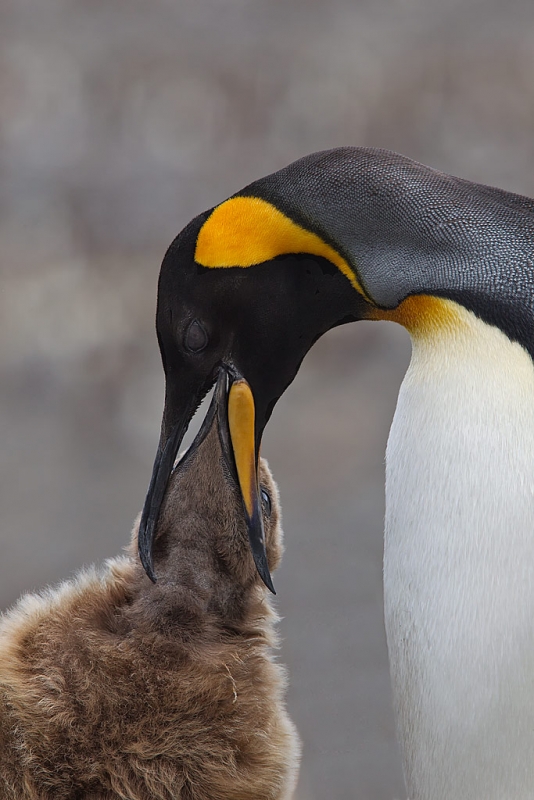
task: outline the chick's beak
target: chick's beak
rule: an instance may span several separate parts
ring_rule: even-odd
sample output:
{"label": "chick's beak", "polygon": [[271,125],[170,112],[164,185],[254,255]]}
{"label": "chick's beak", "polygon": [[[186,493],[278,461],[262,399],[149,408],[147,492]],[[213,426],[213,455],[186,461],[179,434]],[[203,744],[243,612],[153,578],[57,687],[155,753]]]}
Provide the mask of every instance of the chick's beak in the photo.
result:
{"label": "chick's beak", "polygon": [[156,582],[152,554],[155,531],[168,482],[174,470],[180,470],[187,462],[189,457],[200,445],[210,428],[215,414],[217,414],[220,440],[225,459],[240,489],[250,545],[258,573],[269,590],[275,594],[267,560],[258,476],[258,450],[255,423],[255,407],[254,398],[249,384],[233,370],[228,370],[223,366],[220,370],[211,404],[199,431],[187,453],[175,466],[179,448],[194,411],[194,404],[188,406],[177,424],[173,426],[164,445],[158,449],[151,479],[142,514],[138,538],[139,556],[146,573],[152,581]]}

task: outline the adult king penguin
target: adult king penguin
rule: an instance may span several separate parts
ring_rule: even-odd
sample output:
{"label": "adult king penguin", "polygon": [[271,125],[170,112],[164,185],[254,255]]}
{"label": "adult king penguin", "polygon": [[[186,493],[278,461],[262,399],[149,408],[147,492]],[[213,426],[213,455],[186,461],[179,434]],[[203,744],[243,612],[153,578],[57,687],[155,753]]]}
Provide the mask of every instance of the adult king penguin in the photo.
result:
{"label": "adult king penguin", "polygon": [[392,319],[409,330],[413,344],[412,360],[401,388],[387,447],[384,578],[386,627],[397,724],[410,800],[524,800],[534,796],[534,200],[448,176],[390,152],[346,147],[310,155],[254,183],[191,222],[174,241],[164,259],[159,283],[157,330],[166,377],[166,393],[160,443],[142,520],[139,551],[147,572],[154,579],[150,549],[159,507],[184,432],[197,404],[218,379],[225,383],[223,436],[228,463],[241,490],[253,555],[263,580],[272,587],[265,557],[257,477],[258,454],[262,433],[277,400],[294,377],[306,352],[321,335],[336,325],[363,319]]}

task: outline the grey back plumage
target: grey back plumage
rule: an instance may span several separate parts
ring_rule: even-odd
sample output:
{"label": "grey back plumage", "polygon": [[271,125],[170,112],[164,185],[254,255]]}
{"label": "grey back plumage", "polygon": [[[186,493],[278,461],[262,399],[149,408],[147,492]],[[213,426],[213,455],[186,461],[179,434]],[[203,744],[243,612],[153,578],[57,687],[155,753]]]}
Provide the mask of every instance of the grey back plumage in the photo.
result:
{"label": "grey back plumage", "polygon": [[306,228],[315,232],[340,252],[355,271],[368,294],[379,307],[392,308],[411,294],[431,294],[456,300],[534,352],[532,332],[534,289],[534,200],[447,175],[389,151],[347,147],[311,154],[252,184],[237,194],[263,197]]}

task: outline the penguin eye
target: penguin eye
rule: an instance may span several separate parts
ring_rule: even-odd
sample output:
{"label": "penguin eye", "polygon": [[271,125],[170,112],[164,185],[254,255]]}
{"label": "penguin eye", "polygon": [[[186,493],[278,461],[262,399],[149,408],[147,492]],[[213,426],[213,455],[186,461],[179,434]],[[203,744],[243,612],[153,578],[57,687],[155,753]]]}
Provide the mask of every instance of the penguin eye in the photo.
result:
{"label": "penguin eye", "polygon": [[208,335],[203,325],[199,320],[195,319],[189,325],[185,333],[184,342],[185,348],[190,352],[197,353],[203,350],[208,345]]}
{"label": "penguin eye", "polygon": [[261,496],[265,511],[268,517],[271,515],[272,508],[271,503],[271,499],[269,494],[266,490],[262,488],[261,491]]}

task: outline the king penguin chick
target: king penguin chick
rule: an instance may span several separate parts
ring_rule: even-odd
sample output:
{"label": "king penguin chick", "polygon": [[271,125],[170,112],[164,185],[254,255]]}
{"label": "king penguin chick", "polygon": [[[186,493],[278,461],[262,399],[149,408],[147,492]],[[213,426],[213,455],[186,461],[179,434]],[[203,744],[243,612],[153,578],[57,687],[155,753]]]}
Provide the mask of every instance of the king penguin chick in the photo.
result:
{"label": "king penguin chick", "polygon": [[[250,555],[241,497],[222,454],[219,436],[220,419],[215,414],[202,441],[188,452],[182,468],[169,483],[156,532],[154,554],[159,581],[153,585],[136,559],[137,527],[127,556],[109,560],[102,571],[87,570],[57,588],[24,597],[0,622],[0,796],[5,800],[179,800],[290,800],[296,781],[300,749],[297,733],[284,708],[285,670],[273,662],[276,617]],[[270,569],[277,567],[283,551],[278,493],[266,462],[262,459],[260,477],[265,544]]]}

